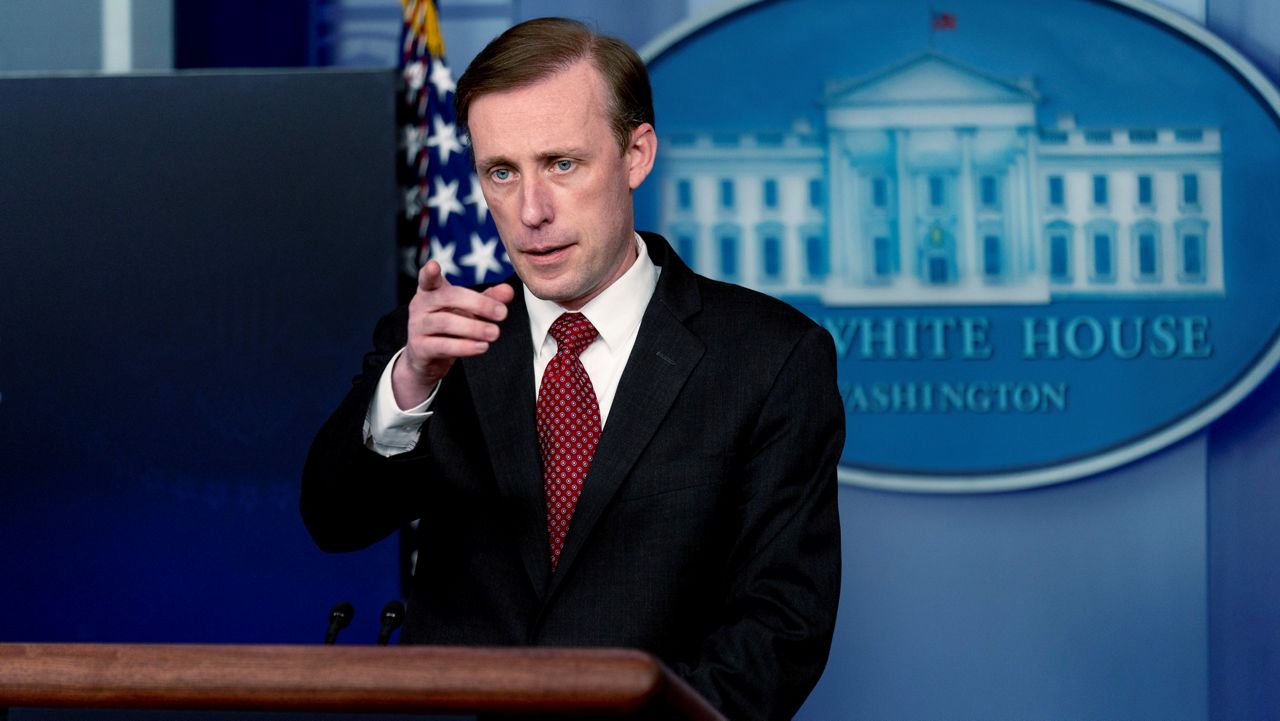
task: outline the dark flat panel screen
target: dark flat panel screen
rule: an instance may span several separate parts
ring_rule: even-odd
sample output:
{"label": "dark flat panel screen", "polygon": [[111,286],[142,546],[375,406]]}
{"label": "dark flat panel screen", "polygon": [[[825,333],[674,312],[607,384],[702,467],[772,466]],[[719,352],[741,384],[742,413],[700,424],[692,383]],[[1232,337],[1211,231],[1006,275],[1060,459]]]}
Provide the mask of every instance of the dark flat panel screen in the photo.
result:
{"label": "dark flat panel screen", "polygon": [[397,594],[394,540],[352,556],[327,557],[312,546],[296,513],[299,470],[311,437],[344,392],[377,317],[394,304],[395,138],[392,72],[301,72],[0,80],[0,487],[0,578],[4,578],[0,641],[319,641],[329,606],[342,599],[357,601],[351,640],[373,641],[380,604]]}

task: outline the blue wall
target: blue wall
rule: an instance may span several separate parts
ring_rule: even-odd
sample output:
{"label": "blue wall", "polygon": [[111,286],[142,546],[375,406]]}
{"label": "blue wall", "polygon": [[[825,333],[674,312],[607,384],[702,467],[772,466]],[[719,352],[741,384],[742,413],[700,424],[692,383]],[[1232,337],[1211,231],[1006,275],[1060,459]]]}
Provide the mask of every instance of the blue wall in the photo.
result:
{"label": "blue wall", "polygon": [[1280,373],[1274,373],[1262,386],[1210,429],[1209,484],[1209,613],[1211,717],[1217,721],[1280,718],[1280,595]]}
{"label": "blue wall", "polygon": [[1031,491],[962,497],[897,494],[846,488],[841,495],[845,571],[835,655],[801,719],[1023,720],[1030,719],[1206,719],[1208,710],[1207,653],[1205,434],[1200,434],[1152,458],[1088,480]]}

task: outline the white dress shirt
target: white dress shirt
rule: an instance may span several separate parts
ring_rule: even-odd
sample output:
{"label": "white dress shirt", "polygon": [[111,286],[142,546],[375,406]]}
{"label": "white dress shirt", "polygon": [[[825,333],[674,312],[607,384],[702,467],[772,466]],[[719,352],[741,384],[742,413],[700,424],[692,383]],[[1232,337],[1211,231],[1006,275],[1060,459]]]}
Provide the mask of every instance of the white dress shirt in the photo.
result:
{"label": "white dress shirt", "polygon": [[[642,316],[656,286],[661,269],[652,263],[642,239],[636,234],[638,257],[626,273],[580,309],[600,334],[579,356],[590,378],[599,404],[602,426],[606,423],[621,375],[634,345]],[[423,404],[407,410],[400,409],[395,401],[391,383],[392,370],[402,348],[386,366],[364,421],[365,446],[382,455],[389,456],[412,450],[417,444],[422,426],[434,412],[430,409],[440,384]],[[525,287],[523,291],[529,318],[529,326],[534,346],[533,365],[535,398],[545,369],[556,351],[557,343],[548,331],[553,322],[566,310],[554,302],[537,298]]]}

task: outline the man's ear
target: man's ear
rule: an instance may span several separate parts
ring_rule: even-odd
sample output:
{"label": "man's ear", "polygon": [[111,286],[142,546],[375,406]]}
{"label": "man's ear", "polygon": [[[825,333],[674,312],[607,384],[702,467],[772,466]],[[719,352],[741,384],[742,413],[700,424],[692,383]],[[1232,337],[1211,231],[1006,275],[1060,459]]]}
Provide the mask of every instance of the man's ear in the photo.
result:
{"label": "man's ear", "polygon": [[650,123],[643,123],[632,130],[628,147],[624,152],[624,159],[627,163],[629,188],[633,191],[638,188],[652,170],[655,160],[658,140],[654,128]]}

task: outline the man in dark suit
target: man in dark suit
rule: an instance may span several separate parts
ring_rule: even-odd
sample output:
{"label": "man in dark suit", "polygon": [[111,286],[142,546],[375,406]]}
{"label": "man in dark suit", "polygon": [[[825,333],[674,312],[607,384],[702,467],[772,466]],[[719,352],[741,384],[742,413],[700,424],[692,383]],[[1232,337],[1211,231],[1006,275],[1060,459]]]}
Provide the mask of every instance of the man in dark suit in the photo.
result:
{"label": "man in dark suit", "polygon": [[382,320],[355,387],[315,439],[304,473],[301,511],[320,547],[337,552],[364,547],[419,518],[417,563],[403,638],[412,643],[637,647],[654,653],[733,719],[790,718],[821,675],[831,642],[840,580],[835,470],[844,439],[844,415],[835,385],[834,349],[830,336],[796,310],[764,295],[694,275],[659,236],[634,232],[631,195],[652,169],[657,148],[648,78],[633,50],[569,20],[545,19],[513,27],[483,50],[457,84],[459,119],[470,131],[475,168],[517,277],[483,290],[449,285],[435,262],[425,264],[413,302]]}

